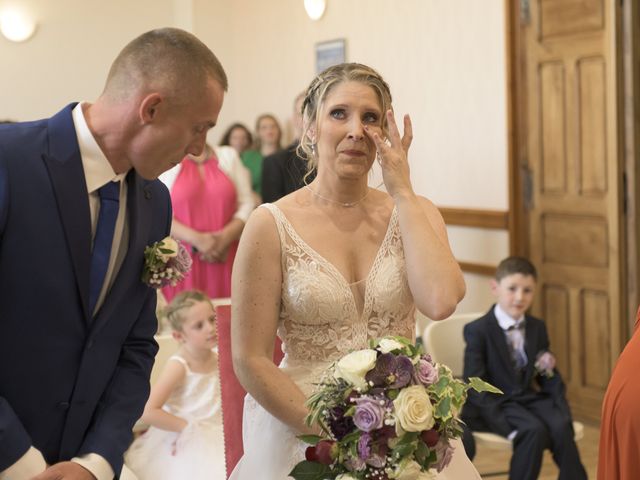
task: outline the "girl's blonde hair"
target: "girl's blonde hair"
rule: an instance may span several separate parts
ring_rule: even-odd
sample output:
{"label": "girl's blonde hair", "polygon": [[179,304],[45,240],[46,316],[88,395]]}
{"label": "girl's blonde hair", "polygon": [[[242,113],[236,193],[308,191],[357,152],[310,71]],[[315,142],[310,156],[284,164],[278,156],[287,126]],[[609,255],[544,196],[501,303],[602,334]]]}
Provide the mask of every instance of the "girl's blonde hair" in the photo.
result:
{"label": "girl's blonde hair", "polygon": [[202,302],[206,302],[210,304],[210,299],[206,293],[198,290],[189,290],[178,293],[168,306],[164,310],[164,317],[173,331],[181,331],[186,319],[184,315],[185,311],[196,304]]}
{"label": "girl's blonde hair", "polygon": [[359,82],[372,88],[378,97],[382,111],[381,125],[384,136],[388,138],[388,124],[386,114],[387,110],[392,109],[392,98],[389,86],[379,73],[370,67],[357,63],[343,63],[329,67],[315,77],[307,89],[302,106],[303,124],[303,130],[297,150],[299,156],[307,160],[308,164],[308,172],[305,179],[317,168],[317,159],[314,141],[309,136],[309,130],[315,125],[317,127],[327,95],[339,84],[351,81]]}

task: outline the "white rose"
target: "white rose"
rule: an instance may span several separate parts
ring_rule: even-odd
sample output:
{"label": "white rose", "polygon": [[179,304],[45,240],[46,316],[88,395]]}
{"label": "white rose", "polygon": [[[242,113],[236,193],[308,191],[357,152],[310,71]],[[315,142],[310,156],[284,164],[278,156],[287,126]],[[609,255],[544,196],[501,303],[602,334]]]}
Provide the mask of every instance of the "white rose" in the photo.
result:
{"label": "white rose", "polygon": [[377,355],[377,351],[370,349],[366,349],[349,353],[338,361],[336,365],[334,374],[335,378],[342,378],[353,385],[357,388],[366,388],[365,374],[375,366]]}
{"label": "white rose", "polygon": [[[165,237],[160,243],[158,247],[157,254],[160,259],[165,263],[171,258],[176,256],[178,252],[178,244],[173,238],[169,237]],[[170,251],[166,253],[161,251],[160,249],[168,250]]]}
{"label": "white rose", "polygon": [[423,386],[415,385],[401,390],[398,396],[394,401],[395,415],[398,422],[403,430],[409,432],[418,432],[431,429],[434,425],[433,411],[433,407],[426,391]]}
{"label": "white rose", "polygon": [[395,350],[401,349],[405,348],[403,344],[393,339],[385,338],[381,339],[378,345],[378,350],[384,354],[389,353]]}

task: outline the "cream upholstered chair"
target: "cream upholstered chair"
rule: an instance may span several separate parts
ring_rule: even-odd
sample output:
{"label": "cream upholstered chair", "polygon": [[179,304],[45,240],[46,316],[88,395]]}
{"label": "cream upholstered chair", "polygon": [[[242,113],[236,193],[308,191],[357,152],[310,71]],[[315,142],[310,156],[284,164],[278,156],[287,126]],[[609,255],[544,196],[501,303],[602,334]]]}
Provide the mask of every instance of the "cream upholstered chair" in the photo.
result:
{"label": "cream upholstered chair", "polygon": [[[465,344],[463,334],[464,325],[484,315],[481,313],[467,313],[465,314],[455,314],[446,320],[429,323],[424,331],[423,338],[426,352],[430,354],[434,361],[445,364],[451,369],[454,376],[462,378],[464,365],[464,354]],[[477,443],[493,449],[506,450],[512,450],[512,442],[504,437],[490,432],[478,432],[474,431],[473,436]],[[580,422],[574,421],[573,425],[576,442],[584,437],[584,425]]]}
{"label": "cream upholstered chair", "polygon": [[[150,382],[151,388],[155,384],[167,361],[179,348],[179,343],[175,340],[171,334],[161,334],[154,337],[159,346],[151,373],[150,378]],[[133,432],[139,432],[148,428],[148,426],[139,419],[133,427]]]}
{"label": "cream upholstered chair", "polygon": [[428,325],[434,321],[432,320],[420,312],[416,308],[415,312],[416,330],[416,340],[420,340],[424,343],[423,335]]}

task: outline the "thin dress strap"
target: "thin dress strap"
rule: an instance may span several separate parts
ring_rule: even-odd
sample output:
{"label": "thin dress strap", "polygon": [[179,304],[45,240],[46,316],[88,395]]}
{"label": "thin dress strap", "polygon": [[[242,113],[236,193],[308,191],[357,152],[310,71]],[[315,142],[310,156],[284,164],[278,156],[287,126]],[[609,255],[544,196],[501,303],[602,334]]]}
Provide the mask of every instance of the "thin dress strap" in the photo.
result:
{"label": "thin dress strap", "polygon": [[168,361],[170,360],[174,360],[180,363],[184,366],[187,373],[191,375],[192,372],[186,360],[182,357],[176,354],[169,357]]}

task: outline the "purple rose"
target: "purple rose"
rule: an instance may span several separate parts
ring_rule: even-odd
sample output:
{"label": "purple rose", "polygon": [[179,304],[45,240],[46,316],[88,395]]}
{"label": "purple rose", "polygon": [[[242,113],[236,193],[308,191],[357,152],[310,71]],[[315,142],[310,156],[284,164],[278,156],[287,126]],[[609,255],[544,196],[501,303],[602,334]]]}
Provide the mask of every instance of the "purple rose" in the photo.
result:
{"label": "purple rose", "polygon": [[358,441],[357,446],[358,457],[363,460],[367,460],[371,454],[371,443],[372,439],[370,433],[365,433],[361,435]]}
{"label": "purple rose", "polygon": [[190,269],[192,265],[192,261],[191,257],[188,252],[182,244],[183,243],[179,243],[178,251],[176,256],[169,259],[167,266],[172,268],[183,274],[187,273]]}
{"label": "purple rose", "polygon": [[450,463],[454,453],[455,447],[441,437],[435,447],[436,454],[437,458],[435,465],[434,465],[438,473],[442,472]]}
{"label": "purple rose", "polygon": [[414,375],[417,382],[426,386],[432,385],[438,381],[439,375],[436,367],[430,362],[422,358],[416,363]]}
{"label": "purple rose", "polygon": [[364,396],[356,399],[356,409],[353,418],[354,425],[364,432],[370,432],[373,430],[377,430],[383,426],[384,416],[384,408],[379,404],[379,400],[370,397]]}

